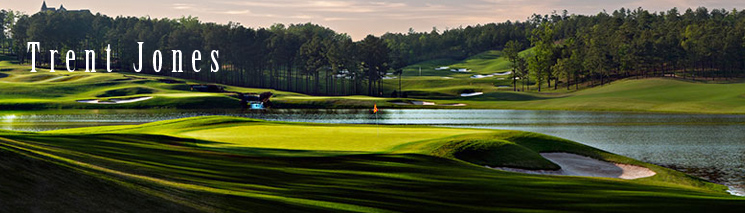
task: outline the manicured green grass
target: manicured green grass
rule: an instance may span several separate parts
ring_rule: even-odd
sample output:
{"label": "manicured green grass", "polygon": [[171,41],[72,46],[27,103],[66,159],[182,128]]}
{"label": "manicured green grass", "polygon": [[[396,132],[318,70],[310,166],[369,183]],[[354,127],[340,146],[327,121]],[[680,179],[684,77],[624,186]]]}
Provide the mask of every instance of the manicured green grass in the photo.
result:
{"label": "manicured green grass", "polygon": [[165,134],[174,136],[195,138],[203,140],[209,140],[223,143],[209,145],[219,147],[244,147],[305,150],[382,152],[407,142],[440,138],[468,134],[492,132],[488,130],[423,127],[404,127],[377,125],[357,125],[353,126],[334,124],[313,124],[274,122],[260,122],[256,120],[239,118],[215,117],[195,118],[152,123],[148,125],[133,125],[55,130],[51,132],[58,133],[83,133],[88,132]]}
{"label": "manicured green grass", "polygon": [[[479,74],[484,75],[507,72],[511,70],[510,65],[506,58],[502,57],[501,51],[494,50],[484,52],[460,61],[441,59],[422,62],[405,67],[402,78],[402,86],[408,93],[410,97],[427,98],[449,98],[458,97],[461,93],[468,92],[492,92],[512,90],[511,88],[501,88],[497,86],[511,86],[510,75],[501,75],[483,78],[471,78],[471,76]],[[388,91],[398,90],[399,79],[391,79],[385,81],[385,86]],[[468,69],[472,71],[464,73],[450,71],[450,69]],[[440,67],[449,67],[449,69],[443,70],[434,70]],[[520,53],[525,54],[533,50],[528,49]]]}
{"label": "manicured green grass", "polygon": [[[570,141],[544,135],[514,131],[440,128],[416,126],[356,125],[332,124],[315,124],[280,122],[269,122],[253,119],[217,116],[208,116],[162,121],[139,125],[106,126],[57,130],[45,132],[52,134],[82,134],[91,132],[109,134],[153,134],[192,138],[200,140],[219,142],[198,145],[211,148],[229,148],[234,147],[293,150],[310,150],[328,152],[387,153],[423,154],[461,160],[479,165],[502,166],[536,169],[557,169],[557,166],[537,154],[541,152],[569,152],[614,162],[641,165],[658,169],[663,173],[672,172],[666,169],[612,154]],[[696,181],[682,182],[686,185],[703,186],[707,185]]]}
{"label": "manicured green grass", "polygon": [[565,95],[560,98],[552,98],[520,102],[492,102],[493,106],[500,108],[538,109],[563,110],[621,111],[669,112],[688,113],[727,113],[738,114],[745,113],[745,83],[708,83],[690,82],[672,79],[649,79],[633,80],[629,79],[618,81],[606,86],[588,89]]}
{"label": "manicured green grass", "polygon": [[[608,111],[654,112],[665,113],[703,113],[726,114],[745,114],[745,83],[714,83],[692,82],[680,79],[656,78],[648,79],[632,79],[620,80],[604,86],[600,86],[567,93],[565,89],[560,89],[555,93],[551,88],[543,93],[479,90],[474,87],[447,86],[429,89],[421,89],[417,91],[432,98],[417,97],[408,99],[396,98],[382,99],[378,101],[367,101],[337,100],[331,99],[324,101],[315,100],[316,104],[336,105],[351,108],[369,108],[373,103],[377,103],[379,107],[390,108],[435,108],[498,109],[551,110]],[[398,105],[382,102],[388,101],[422,100],[443,104],[462,103],[468,105],[459,107],[433,106],[414,106]],[[469,89],[475,91],[483,91],[485,95],[470,97],[460,97],[456,94]],[[301,104],[301,98],[295,100]]]}
{"label": "manicured green grass", "polygon": [[[514,92],[509,88],[501,88],[497,86],[509,86],[509,80],[498,80],[494,78],[472,79],[465,76],[455,76],[448,80],[441,76],[426,76],[422,77],[404,77],[402,84],[409,98],[391,98],[360,96],[312,96],[295,93],[264,89],[228,87],[230,91],[258,93],[268,91],[276,93],[272,100],[276,108],[371,108],[375,103],[381,108],[457,108],[502,109],[559,110],[667,112],[680,113],[707,113],[738,114],[745,113],[745,83],[714,83],[692,82],[679,79],[629,79],[616,81],[606,85],[574,91],[561,88],[557,90],[547,89],[542,92]],[[41,68],[37,73],[28,73],[28,66],[3,61],[0,73],[0,109],[9,110],[82,109],[222,109],[240,109],[239,100],[231,93],[207,93],[191,91],[187,84],[169,84],[157,81],[163,77],[139,74],[66,72],[49,73]],[[489,70],[499,68],[501,58],[496,58],[499,52],[488,52],[458,63]],[[91,99],[130,98],[152,96],[150,100],[123,104],[100,104],[78,103],[77,100]],[[466,107],[397,105],[390,102],[419,100],[445,104],[463,103]],[[386,93],[398,88],[398,79],[384,81]],[[460,97],[460,93],[483,92],[482,96]],[[203,82],[187,81],[188,84],[198,84]]]}
{"label": "manicured green grass", "polygon": [[508,70],[511,69],[509,62],[506,58],[502,57],[502,52],[495,50],[491,50],[476,55],[454,64],[448,65],[455,68],[462,68],[472,70],[467,74],[491,74],[495,72]]}
{"label": "manicured green grass", "polygon": [[[64,207],[94,211],[102,205],[121,205],[116,195],[139,195],[138,209],[182,211],[357,211],[368,212],[391,211],[458,212],[507,211],[518,212],[553,211],[623,211],[646,212],[707,211],[739,209],[745,205],[745,200],[727,195],[720,186],[689,177],[677,172],[602,151],[573,142],[544,135],[514,131],[490,131],[473,134],[460,134],[465,130],[422,127],[380,127],[382,134],[392,134],[400,130],[450,132],[456,135],[434,138],[422,134],[387,150],[380,149],[389,146],[361,147],[355,136],[341,141],[340,136],[354,136],[357,130],[362,135],[369,134],[369,125],[334,126],[346,132],[326,135],[335,151],[307,149],[276,149],[267,147],[264,142],[255,141],[261,148],[252,147],[252,142],[217,142],[206,140],[206,135],[198,134],[193,139],[183,135],[209,129],[249,139],[250,133],[242,133],[235,128],[243,128],[247,131],[257,127],[280,134],[287,128],[309,133],[320,127],[315,124],[269,122],[239,118],[213,116],[165,121],[135,126],[120,126],[74,129],[36,133],[4,131],[0,133],[0,149],[3,162],[24,162],[37,166],[16,168],[16,172],[3,174],[34,174],[30,175],[2,175],[3,183],[22,184],[29,181],[45,181],[50,188],[60,187],[73,191],[72,195],[95,196],[101,205],[93,205],[62,194],[51,200],[69,201]],[[559,152],[576,153],[610,161],[646,166],[658,173],[653,177],[631,180],[517,174],[485,168],[481,165],[503,165],[512,164],[539,168],[549,166],[537,152]],[[3,207],[10,211],[25,211],[39,206],[15,200],[36,196],[39,185],[28,188],[14,188],[16,193],[0,193],[0,199],[12,203]],[[285,148],[291,144],[304,145],[302,135],[298,134],[276,143]],[[50,179],[41,174],[52,171],[55,179]],[[342,151],[347,147],[352,152]]]}
{"label": "manicured green grass", "polygon": [[[470,57],[460,61],[449,59],[439,59],[426,61],[410,65],[404,68],[403,78],[411,77],[428,76],[442,77],[444,76],[456,78],[467,78],[475,74],[492,74],[498,72],[502,72],[511,70],[509,62],[506,58],[502,56],[502,52],[497,50],[491,50]],[[451,69],[468,69],[472,71],[465,73],[453,72],[449,70]],[[520,52],[521,55],[529,54],[532,50],[532,48]],[[440,67],[451,67],[449,69],[443,70],[434,70]],[[421,68],[421,74],[420,76],[419,68]]]}
{"label": "manicured green grass", "polygon": [[[200,84],[204,82],[190,81],[184,83],[170,84],[158,81],[166,77],[129,73],[108,73],[104,72],[92,73],[86,73],[82,71],[70,72],[57,70],[53,73],[46,69],[40,69],[35,73],[30,73],[30,66],[15,64],[8,61],[3,61],[0,73],[0,96],[3,100],[0,105],[3,110],[58,109],[83,109],[116,108],[120,109],[163,108],[191,109],[240,108],[239,101],[232,93],[208,93],[191,91],[188,84]],[[113,98],[130,98],[143,96],[153,96],[150,100],[139,102],[119,104],[100,104],[78,103],[77,100],[97,99],[106,100]],[[264,89],[258,89],[234,87],[226,87],[229,91],[258,93],[270,91],[274,93],[276,97],[289,96],[305,96],[300,94]]]}
{"label": "manicured green grass", "polygon": [[[745,113],[745,83],[712,83],[692,82],[679,79],[630,79],[613,82],[608,85],[574,91],[563,89],[544,88],[543,93],[531,92],[511,92],[512,88],[500,88],[496,86],[510,86],[509,76],[504,80],[497,80],[501,76],[479,79],[468,78],[473,74],[486,74],[509,70],[509,63],[501,56],[499,51],[489,51],[458,62],[442,60],[429,61],[407,67],[402,83],[403,90],[410,94],[410,97],[430,100],[440,103],[468,103],[470,108],[532,109],[549,110],[625,111],[675,112],[682,113]],[[472,73],[462,74],[446,71],[435,71],[434,67],[449,66],[453,68],[464,68],[473,69]],[[398,79],[385,80],[387,90],[398,90]],[[483,96],[461,98],[459,94],[468,92],[485,92]],[[418,77],[412,68],[423,67],[424,77]],[[520,53],[525,55],[532,50],[527,50]]]}

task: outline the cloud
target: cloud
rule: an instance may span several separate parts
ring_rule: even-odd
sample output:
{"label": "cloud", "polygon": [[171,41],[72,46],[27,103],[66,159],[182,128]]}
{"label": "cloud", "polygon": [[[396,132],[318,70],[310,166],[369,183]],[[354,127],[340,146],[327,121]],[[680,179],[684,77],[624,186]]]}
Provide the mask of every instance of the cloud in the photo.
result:
{"label": "cloud", "polygon": [[[182,0],[161,0],[164,10],[150,10],[149,14],[158,13],[167,14],[171,16],[189,15],[198,16],[201,20],[225,23],[229,21],[247,23],[247,27],[268,27],[275,23],[285,24],[310,21],[349,34],[356,39],[368,34],[379,35],[386,32],[405,32],[410,28],[427,31],[433,27],[440,29],[457,28],[455,27],[508,21],[525,21],[533,14],[549,14],[555,11],[567,10],[571,14],[583,14],[592,15],[604,11],[611,12],[622,7],[634,9],[640,7],[652,11],[666,11],[673,7],[678,7],[679,11],[700,6],[728,9],[745,7],[745,1],[738,2],[723,0],[659,0],[655,1],[637,0],[463,0],[456,1],[452,0],[323,0],[317,1],[295,0],[218,0],[212,1]],[[129,0],[133,1],[153,1],[151,0]],[[142,13],[139,7],[138,12]]]}
{"label": "cloud", "polygon": [[227,5],[269,9],[282,9],[295,11],[318,12],[351,13],[367,13],[382,12],[388,9],[406,7],[408,4],[397,2],[373,2],[357,0],[347,1],[309,1],[287,0],[279,0],[273,1],[260,0],[256,1],[224,1],[219,3]]}
{"label": "cloud", "polygon": [[230,11],[218,12],[218,13],[230,15],[240,15],[251,14],[251,11],[249,10],[228,10]]}
{"label": "cloud", "polygon": [[174,3],[172,6],[173,9],[180,10],[190,10],[194,9],[195,4],[179,3]]}
{"label": "cloud", "polygon": [[328,21],[346,21],[359,20],[359,19],[351,17],[326,17],[321,20]]}
{"label": "cloud", "polygon": [[[136,0],[114,1],[65,0],[65,5],[75,9],[86,8],[111,16],[124,15],[128,16],[177,17],[192,15],[206,22],[216,22],[220,23],[237,22],[245,23],[247,27],[268,27],[275,23],[295,23],[301,21],[311,21],[338,31],[348,33],[355,39],[359,39],[368,34],[379,35],[386,32],[406,32],[410,27],[419,30],[429,31],[433,26],[443,29],[494,22],[515,21],[523,21],[533,14],[549,14],[553,11],[561,11],[566,9],[569,13],[593,15],[605,10],[609,13],[622,7],[633,9],[641,7],[650,11],[666,11],[676,6],[682,13],[688,8],[704,6],[710,9],[721,8],[728,10],[735,8],[742,10],[745,6],[745,1],[723,0],[542,0],[381,0],[318,0],[314,1],[300,0],[215,0],[211,1],[189,0]],[[32,14],[38,11],[41,1],[15,0],[4,0],[1,5],[6,8],[10,8]],[[48,5],[53,3],[47,0]]]}
{"label": "cloud", "polygon": [[287,16],[287,18],[296,19],[303,19],[305,20],[314,18],[312,17],[314,16],[306,15],[294,15],[290,16]]}
{"label": "cloud", "polygon": [[309,4],[317,7],[328,8],[345,8],[354,6],[354,3],[349,1],[313,1],[315,2],[310,2]]}

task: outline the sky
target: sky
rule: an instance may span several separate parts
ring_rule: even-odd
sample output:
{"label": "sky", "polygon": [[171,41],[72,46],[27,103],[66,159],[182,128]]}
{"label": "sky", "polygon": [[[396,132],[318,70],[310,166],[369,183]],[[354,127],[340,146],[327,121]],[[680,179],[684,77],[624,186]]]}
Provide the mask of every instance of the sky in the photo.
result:
{"label": "sky", "polygon": [[[596,14],[604,10],[611,12],[622,7],[629,8],[642,8],[652,11],[666,11],[676,6],[681,12],[688,8],[704,6],[710,9],[719,8],[745,10],[745,1],[741,0],[620,0],[616,1],[602,0],[549,0],[545,1],[527,0],[348,0],[303,1],[299,0],[117,0],[47,0],[47,6],[58,8],[62,3],[66,9],[89,9],[94,13],[99,13],[111,16],[134,16],[138,17],[149,16],[153,18],[178,18],[184,16],[194,16],[205,22],[227,23],[231,21],[239,23],[247,27],[268,27],[276,23],[290,24],[312,22],[332,29],[341,33],[346,33],[356,40],[363,39],[367,34],[381,35],[387,32],[408,32],[410,27],[416,31],[430,31],[436,26],[440,31],[451,28],[512,20],[524,21],[533,14],[549,14],[553,11],[567,10],[571,14]],[[30,15],[40,11],[42,0],[0,0],[0,8],[24,12]]]}

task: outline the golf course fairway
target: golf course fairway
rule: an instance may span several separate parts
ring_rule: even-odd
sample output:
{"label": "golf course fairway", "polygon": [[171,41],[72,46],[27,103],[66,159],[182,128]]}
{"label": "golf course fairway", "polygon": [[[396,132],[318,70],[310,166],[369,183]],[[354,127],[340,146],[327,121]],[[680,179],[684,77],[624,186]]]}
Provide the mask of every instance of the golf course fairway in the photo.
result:
{"label": "golf course fairway", "polygon": [[[42,68],[36,73],[29,72],[30,66],[18,64],[0,56],[0,65],[4,68],[0,75],[0,108],[8,110],[111,109],[240,109],[237,93],[252,93],[273,92],[272,102],[275,108],[286,109],[310,108],[319,109],[368,109],[374,104],[387,108],[505,109],[654,112],[661,113],[693,113],[738,114],[745,113],[745,82],[729,82],[711,83],[669,78],[624,79],[606,85],[575,90],[557,89],[545,89],[541,92],[514,92],[509,88],[498,88],[509,85],[508,81],[491,78],[471,79],[468,74],[455,74],[449,71],[440,71],[452,77],[431,76],[439,73],[430,73],[426,76],[403,78],[403,89],[411,92],[412,96],[408,98],[372,97],[368,96],[317,96],[271,89],[251,88],[223,85],[228,92],[202,92],[190,90],[190,85],[207,84],[205,82],[134,73],[87,73],[81,72],[69,73],[57,72],[51,73]],[[500,68],[499,72],[504,72],[504,60],[494,51],[462,61],[476,68],[478,64],[487,63],[493,69]],[[392,79],[383,83],[392,90],[398,87],[398,79]],[[431,106],[399,104],[414,101],[437,103]],[[460,93],[483,92],[481,96],[461,97]],[[435,64],[426,64],[430,70]]]}
{"label": "golf course fairway", "polygon": [[[647,212],[728,211],[745,207],[744,199],[728,195],[725,186],[714,184],[668,169],[610,153],[560,138],[521,131],[456,129],[412,126],[343,125],[273,122],[234,117],[211,116],[162,121],[139,125],[94,127],[33,133],[29,132],[0,131],[0,184],[7,185],[0,194],[0,205],[10,212],[49,211],[66,207],[86,211],[129,210],[137,211],[206,212],[240,211],[245,212],[291,211],[310,212],[348,211],[355,212],[487,212],[500,211],[523,212],[559,211],[610,212],[620,211]],[[539,154],[556,152],[580,155],[604,161],[645,167],[655,172],[654,176],[630,180],[569,176],[534,175],[501,171],[485,167],[510,167],[526,169],[555,170],[558,166]],[[378,140],[395,135],[397,140]],[[216,137],[203,130],[221,134]],[[337,132],[324,129],[332,126]]]}

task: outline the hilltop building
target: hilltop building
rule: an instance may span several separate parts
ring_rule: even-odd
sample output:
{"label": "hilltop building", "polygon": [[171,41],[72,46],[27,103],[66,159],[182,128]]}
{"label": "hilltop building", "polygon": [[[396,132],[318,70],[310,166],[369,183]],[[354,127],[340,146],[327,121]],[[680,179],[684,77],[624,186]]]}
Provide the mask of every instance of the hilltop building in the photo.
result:
{"label": "hilltop building", "polygon": [[45,0],[44,0],[41,8],[40,12],[63,12],[80,13],[78,12],[90,13],[90,10],[86,9],[78,10],[68,10],[61,4],[58,10],[53,7],[47,7]]}

